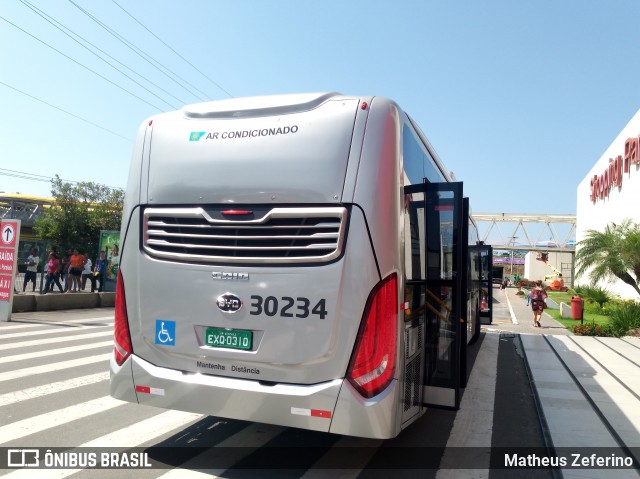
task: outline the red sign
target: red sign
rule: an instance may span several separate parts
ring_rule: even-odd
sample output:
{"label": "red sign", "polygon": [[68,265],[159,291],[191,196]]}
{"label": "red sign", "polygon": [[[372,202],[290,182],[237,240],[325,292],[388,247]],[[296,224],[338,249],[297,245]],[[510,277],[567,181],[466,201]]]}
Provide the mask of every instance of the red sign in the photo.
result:
{"label": "red sign", "polygon": [[15,255],[15,251],[11,249],[0,248],[0,274],[7,274],[11,275],[13,272]]}
{"label": "red sign", "polygon": [[[13,287],[15,258],[17,241],[20,230],[20,222],[15,220],[4,220],[0,222],[0,301],[5,302],[10,302]],[[0,320],[6,320],[3,316]]]}
{"label": "red sign", "polygon": [[16,239],[18,234],[19,228],[17,221],[6,220],[1,222],[0,233],[0,247],[4,247],[15,248],[16,244]]}
{"label": "red sign", "polygon": [[13,281],[12,280],[12,276],[0,276],[0,301],[9,301],[12,288]]}

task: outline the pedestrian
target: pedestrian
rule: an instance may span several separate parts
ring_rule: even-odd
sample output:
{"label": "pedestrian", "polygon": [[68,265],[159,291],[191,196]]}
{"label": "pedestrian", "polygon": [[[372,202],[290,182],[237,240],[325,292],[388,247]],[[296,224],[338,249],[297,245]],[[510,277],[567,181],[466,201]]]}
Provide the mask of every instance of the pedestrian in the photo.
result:
{"label": "pedestrian", "polygon": [[60,271],[62,276],[64,280],[64,290],[65,292],[69,291],[70,282],[69,279],[70,259],[73,252],[70,248],[66,254],[61,260],[61,267]]}
{"label": "pedestrian", "polygon": [[61,264],[56,255],[54,250],[49,251],[49,256],[47,266],[46,282],[43,294],[46,294],[53,291],[53,287],[54,283],[58,286],[60,293],[63,293],[63,288],[59,280],[59,276]]}
{"label": "pedestrian", "polygon": [[80,254],[78,250],[74,249],[69,261],[70,266],[69,269],[70,282],[69,289],[67,289],[66,293],[80,291],[80,283],[82,271],[84,267],[84,256]]}
{"label": "pedestrian", "polygon": [[[86,285],[87,280],[88,278],[91,282],[95,281],[93,274],[92,267],[92,262],[87,253],[83,255],[84,257],[84,267],[82,271],[81,280],[81,288],[84,292]],[[91,288],[94,289],[96,288]]]}
{"label": "pedestrian", "polygon": [[38,248],[32,248],[31,252],[26,261],[27,268],[26,269],[23,286],[23,292],[25,292],[27,284],[32,281],[33,292],[35,292],[37,276],[37,270],[40,259],[38,255]]}
{"label": "pedestrian", "polygon": [[107,265],[106,254],[104,251],[100,251],[99,257],[96,261],[94,269],[94,280],[92,283],[92,288],[91,292],[95,292],[96,282],[99,281],[98,292],[102,292]]}
{"label": "pedestrian", "polygon": [[533,327],[541,327],[540,321],[542,313],[545,309],[546,305],[545,301],[547,297],[547,293],[542,286],[542,281],[537,280],[534,287],[530,293],[532,310],[533,312]]}

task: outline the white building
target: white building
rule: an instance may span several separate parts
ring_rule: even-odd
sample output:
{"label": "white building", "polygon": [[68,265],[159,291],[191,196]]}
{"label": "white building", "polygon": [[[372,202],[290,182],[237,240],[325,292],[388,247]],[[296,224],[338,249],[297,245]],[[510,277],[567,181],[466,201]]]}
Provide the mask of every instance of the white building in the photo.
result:
{"label": "white building", "polygon": [[[640,224],[640,109],[601,157],[577,188],[577,213],[576,242],[583,240],[587,230],[603,231],[605,226],[613,222],[619,223],[626,218]],[[638,299],[637,293],[628,285],[620,281],[610,283],[598,285],[626,299]],[[591,281],[586,277],[576,277],[574,283],[578,285],[587,285]]]}
{"label": "white building", "polygon": [[551,286],[554,280],[562,280],[567,287],[572,287],[573,261],[573,254],[569,252],[557,252],[550,248],[546,254],[546,261],[539,260],[540,253],[533,251],[526,254],[525,261],[524,277],[532,281],[543,280],[546,286]]}

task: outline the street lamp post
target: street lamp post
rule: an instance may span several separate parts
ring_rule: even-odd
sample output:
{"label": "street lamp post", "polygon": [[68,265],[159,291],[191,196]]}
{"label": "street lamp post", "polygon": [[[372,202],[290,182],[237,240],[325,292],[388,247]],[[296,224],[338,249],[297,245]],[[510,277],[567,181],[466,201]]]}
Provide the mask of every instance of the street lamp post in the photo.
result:
{"label": "street lamp post", "polygon": [[[513,277],[513,267],[514,253],[514,249],[512,249],[511,252],[510,271],[510,273]],[[512,248],[516,247],[515,246],[515,241],[517,238],[516,236],[512,236],[511,239]]]}

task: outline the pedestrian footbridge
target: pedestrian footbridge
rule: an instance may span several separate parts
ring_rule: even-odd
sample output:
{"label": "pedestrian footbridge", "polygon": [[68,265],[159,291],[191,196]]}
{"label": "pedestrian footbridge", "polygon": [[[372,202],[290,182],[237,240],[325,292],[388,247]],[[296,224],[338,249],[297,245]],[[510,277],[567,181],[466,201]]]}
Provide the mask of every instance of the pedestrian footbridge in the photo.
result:
{"label": "pedestrian footbridge", "polygon": [[546,251],[550,248],[560,252],[570,252],[574,251],[576,229],[576,215],[562,214],[527,214],[505,213],[475,213],[471,215],[478,225],[480,232],[480,238],[484,243],[492,246],[494,250],[515,250]]}

